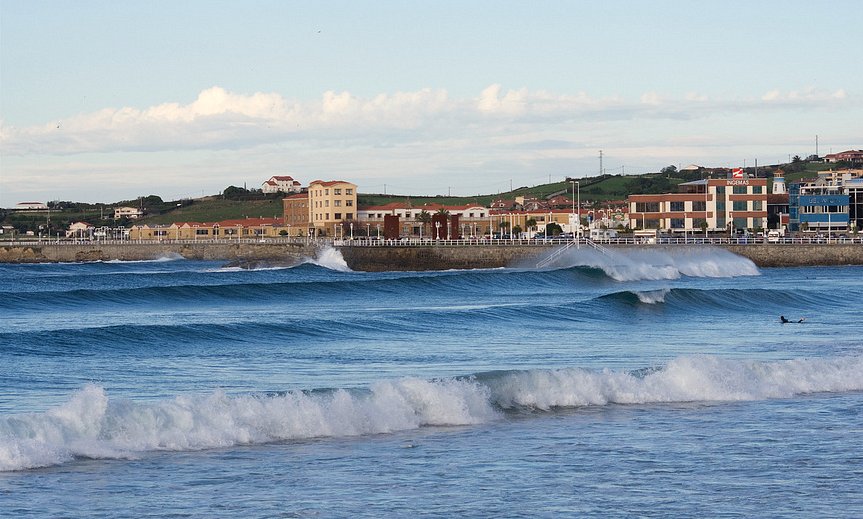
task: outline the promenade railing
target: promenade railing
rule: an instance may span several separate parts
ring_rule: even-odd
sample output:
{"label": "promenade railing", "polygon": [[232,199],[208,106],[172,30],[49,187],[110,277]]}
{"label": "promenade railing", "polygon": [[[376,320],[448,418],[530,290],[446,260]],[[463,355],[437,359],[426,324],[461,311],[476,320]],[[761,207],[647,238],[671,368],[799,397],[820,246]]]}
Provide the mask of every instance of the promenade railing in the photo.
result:
{"label": "promenade railing", "polygon": [[[125,245],[176,245],[241,244],[260,245],[269,244],[276,245],[281,244],[350,247],[388,247],[433,246],[461,247],[482,246],[533,246],[542,247],[566,245],[573,242],[572,238],[513,239],[495,238],[434,239],[418,238],[383,239],[360,237],[342,239],[297,237],[200,239],[161,239],[157,238],[132,240],[126,239],[47,239],[29,238],[23,239],[17,238],[13,240],[0,240],[0,246],[40,246]],[[863,237],[821,237],[791,237],[775,239],[768,239],[760,237],[691,237],[634,238],[630,237],[595,240],[591,242],[605,246],[612,245],[678,245],[682,246],[705,245],[794,245],[863,244]],[[579,243],[588,244],[592,241],[585,237]]]}

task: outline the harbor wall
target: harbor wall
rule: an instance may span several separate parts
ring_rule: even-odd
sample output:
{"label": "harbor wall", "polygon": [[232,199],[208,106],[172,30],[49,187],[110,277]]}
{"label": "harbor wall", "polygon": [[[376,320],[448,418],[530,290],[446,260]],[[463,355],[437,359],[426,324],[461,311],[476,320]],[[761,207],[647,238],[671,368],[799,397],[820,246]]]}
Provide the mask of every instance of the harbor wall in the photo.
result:
{"label": "harbor wall", "polygon": [[107,244],[93,243],[69,244],[0,245],[0,262],[7,263],[74,262],[122,260],[126,261],[153,260],[163,258],[178,258],[204,260],[219,260],[246,266],[258,263],[275,264],[292,264],[315,256],[317,248],[314,244],[298,243],[200,243],[131,243]]}
{"label": "harbor wall", "polygon": [[[125,261],[150,260],[166,257],[179,257],[190,259],[224,261],[228,264],[250,267],[261,265],[291,265],[316,256],[321,244],[300,242],[260,243],[125,243],[119,244],[84,243],[80,244],[21,244],[0,246],[0,263],[72,262],[121,260]],[[545,245],[496,244],[486,245],[343,246],[338,248],[350,268],[358,271],[433,270],[535,266],[537,261],[559,246]],[[607,249],[616,250],[629,248],[683,250],[689,248],[720,247],[751,260],[760,267],[779,267],[837,265],[863,265],[863,244],[814,244],[684,245],[608,245]]]}
{"label": "harbor wall", "polygon": [[[532,267],[559,246],[486,245],[482,246],[361,247],[341,247],[341,252],[350,269],[364,271],[407,270],[428,270],[511,267]],[[863,244],[764,244],[732,245],[609,245],[605,247],[610,251],[631,249],[676,251],[708,248],[713,247],[722,248],[751,260],[760,267],[824,266],[831,265],[863,265]]]}

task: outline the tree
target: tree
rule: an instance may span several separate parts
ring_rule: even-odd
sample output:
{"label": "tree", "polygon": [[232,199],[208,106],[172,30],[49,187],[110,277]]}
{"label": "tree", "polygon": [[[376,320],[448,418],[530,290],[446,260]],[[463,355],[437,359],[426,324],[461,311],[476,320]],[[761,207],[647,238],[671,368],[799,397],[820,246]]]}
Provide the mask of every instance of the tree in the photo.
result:
{"label": "tree", "polygon": [[546,236],[557,236],[563,233],[563,230],[560,225],[555,222],[552,222],[546,225]]}
{"label": "tree", "polygon": [[666,177],[666,178],[676,174],[677,170],[676,166],[672,165],[670,165],[665,167],[661,170],[661,174]]}
{"label": "tree", "polygon": [[519,235],[522,233],[522,229],[519,225],[515,225],[512,230],[513,235]]}
{"label": "tree", "polygon": [[432,215],[427,211],[423,209],[419,213],[416,218],[421,224],[424,231],[426,227],[432,220]]}
{"label": "tree", "polygon": [[537,222],[535,218],[531,217],[525,223],[526,226],[529,231],[535,229],[537,224]]}

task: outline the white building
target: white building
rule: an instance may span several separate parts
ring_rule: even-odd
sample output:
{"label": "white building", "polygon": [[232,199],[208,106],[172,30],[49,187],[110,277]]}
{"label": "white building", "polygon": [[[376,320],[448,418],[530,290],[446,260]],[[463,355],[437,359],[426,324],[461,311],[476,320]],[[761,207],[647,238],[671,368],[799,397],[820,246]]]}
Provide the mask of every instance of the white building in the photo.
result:
{"label": "white building", "polygon": [[279,192],[288,193],[300,193],[302,190],[301,184],[290,176],[272,176],[262,184],[261,188],[263,193],[275,193]]}
{"label": "white building", "polygon": [[21,202],[15,205],[15,210],[47,210],[50,208],[46,204],[39,202]]}
{"label": "white building", "polygon": [[85,222],[73,222],[70,226],[66,233],[66,237],[68,238],[72,237],[77,238],[91,238],[94,230],[94,226]]}
{"label": "white building", "polygon": [[143,211],[140,209],[132,207],[118,207],[114,209],[114,219],[126,218],[131,219],[137,219],[143,216]]}

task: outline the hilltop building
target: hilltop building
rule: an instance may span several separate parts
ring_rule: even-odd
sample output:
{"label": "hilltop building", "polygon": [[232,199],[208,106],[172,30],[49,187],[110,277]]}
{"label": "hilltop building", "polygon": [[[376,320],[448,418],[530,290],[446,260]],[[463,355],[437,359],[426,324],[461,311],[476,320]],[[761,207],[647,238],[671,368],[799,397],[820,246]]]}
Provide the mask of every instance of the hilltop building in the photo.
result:
{"label": "hilltop building", "polygon": [[281,192],[289,194],[302,192],[301,184],[290,176],[273,176],[262,183],[261,189],[263,193],[268,194]]}
{"label": "hilltop building", "polygon": [[850,150],[834,154],[829,154],[824,157],[824,161],[828,163],[843,162],[847,162],[854,166],[859,166],[863,165],[863,150]]}
{"label": "hilltop building", "polygon": [[131,207],[125,207],[118,207],[114,209],[114,219],[116,220],[122,218],[133,219],[137,219],[142,217],[144,213],[142,209]]}
{"label": "hilltop building", "polygon": [[45,203],[39,202],[21,202],[16,204],[13,210],[20,211],[31,211],[48,210],[49,208]]}

